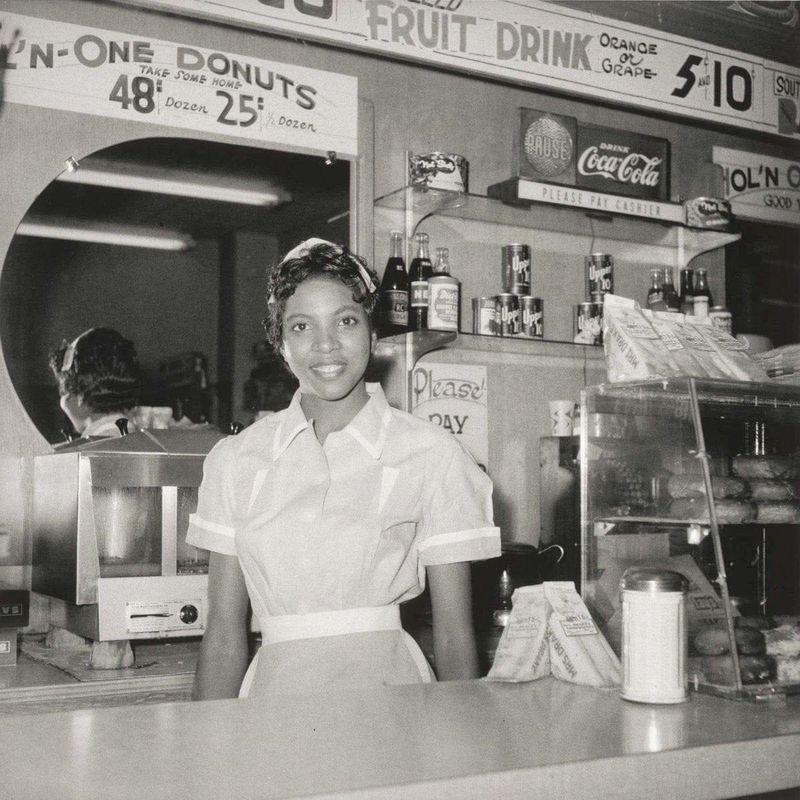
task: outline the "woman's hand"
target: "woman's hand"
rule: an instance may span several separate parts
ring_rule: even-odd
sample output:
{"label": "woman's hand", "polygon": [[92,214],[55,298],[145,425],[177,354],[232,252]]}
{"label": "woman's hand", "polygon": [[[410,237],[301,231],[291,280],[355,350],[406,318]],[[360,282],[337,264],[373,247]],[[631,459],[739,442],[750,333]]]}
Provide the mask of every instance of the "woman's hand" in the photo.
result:
{"label": "woman's hand", "polygon": [[199,656],[193,691],[193,699],[236,698],[248,663],[247,616],[249,600],[244,579],[237,557],[212,553],[210,555],[208,587],[208,605],[205,631]]}
{"label": "woman's hand", "polygon": [[435,664],[439,680],[458,680],[476,678],[480,675],[472,617],[471,586],[471,574],[469,561],[456,563],[428,566],[427,573],[431,599]]}

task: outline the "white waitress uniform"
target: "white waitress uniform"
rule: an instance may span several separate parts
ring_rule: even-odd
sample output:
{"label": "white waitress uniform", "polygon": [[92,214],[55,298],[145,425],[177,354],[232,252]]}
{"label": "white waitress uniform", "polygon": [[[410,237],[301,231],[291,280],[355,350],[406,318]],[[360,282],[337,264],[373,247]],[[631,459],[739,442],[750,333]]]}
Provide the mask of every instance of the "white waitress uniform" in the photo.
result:
{"label": "white waitress uniform", "polygon": [[491,482],[453,436],[434,425],[389,406],[379,385],[368,384],[369,400],[347,427],[328,436],[322,446],[301,409],[299,390],[288,408],[257,422],[238,435],[221,440],[206,457],[196,513],[190,517],[187,542],[195,546],[239,558],[253,610],[262,631],[262,645],[244,677],[240,697],[294,693],[323,688],[332,683],[343,686],[429,682],[435,678],[417,645],[401,628],[398,604],[419,595],[425,587],[425,566],[492,558],[500,555],[500,535],[492,520]]}

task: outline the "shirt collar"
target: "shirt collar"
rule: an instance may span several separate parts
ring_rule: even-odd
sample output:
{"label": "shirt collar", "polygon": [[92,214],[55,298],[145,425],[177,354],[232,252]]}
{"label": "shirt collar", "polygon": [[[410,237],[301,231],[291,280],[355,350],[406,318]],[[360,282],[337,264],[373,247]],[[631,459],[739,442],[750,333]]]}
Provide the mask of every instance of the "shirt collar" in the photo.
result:
{"label": "shirt collar", "polygon": [[301,431],[311,427],[311,423],[306,417],[300,405],[301,393],[299,388],[295,393],[290,404],[281,416],[281,420],[276,429],[273,444],[273,460],[277,460],[293,441]]}
{"label": "shirt collar", "polygon": [[[376,460],[380,458],[385,443],[391,415],[391,410],[379,383],[366,383],[369,400],[342,432],[348,434],[363,447],[366,452]],[[279,425],[276,430],[273,447],[273,460],[277,460],[290,445],[301,431],[311,427],[311,422],[306,417],[300,405],[301,390],[297,390]]]}

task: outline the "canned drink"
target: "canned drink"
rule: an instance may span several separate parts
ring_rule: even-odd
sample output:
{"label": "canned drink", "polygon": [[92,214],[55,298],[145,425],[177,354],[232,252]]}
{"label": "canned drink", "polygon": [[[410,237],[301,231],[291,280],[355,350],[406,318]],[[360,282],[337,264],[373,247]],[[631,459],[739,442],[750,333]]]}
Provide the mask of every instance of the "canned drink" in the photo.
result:
{"label": "canned drink", "polygon": [[511,293],[501,293],[496,297],[495,316],[495,329],[497,334],[501,336],[516,336],[519,332],[519,296]]}
{"label": "canned drink", "polygon": [[590,296],[591,303],[592,302],[598,303],[602,305],[604,301],[604,292],[597,291],[599,292],[592,292]]}
{"label": "canned drink", "polygon": [[527,244],[514,243],[502,247],[502,280],[503,292],[522,296],[530,294],[531,286],[531,257],[530,248]]}
{"label": "canned drink", "polygon": [[495,320],[496,316],[496,296],[482,297],[472,298],[473,322],[472,330],[474,334],[485,335],[497,335]]}
{"label": "canned drink", "polygon": [[613,270],[614,264],[612,255],[603,253],[594,253],[585,257],[586,291],[585,296],[590,297],[596,293],[613,293]]}
{"label": "canned drink", "polygon": [[528,338],[543,338],[543,303],[541,298],[526,296],[519,297],[520,315],[520,330],[519,335]]}
{"label": "canned drink", "polygon": [[587,301],[574,306],[574,342],[585,344],[602,344],[602,322],[603,304]]}
{"label": "canned drink", "polygon": [[721,306],[712,306],[708,312],[708,316],[714,326],[724,331],[732,336],[732,313],[728,308]]}

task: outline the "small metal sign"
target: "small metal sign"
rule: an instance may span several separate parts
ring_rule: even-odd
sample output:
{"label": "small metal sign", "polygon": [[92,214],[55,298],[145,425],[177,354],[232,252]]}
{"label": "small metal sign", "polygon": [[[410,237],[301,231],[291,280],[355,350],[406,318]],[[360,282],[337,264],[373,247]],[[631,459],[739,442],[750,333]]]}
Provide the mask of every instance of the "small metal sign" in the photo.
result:
{"label": "small metal sign", "polygon": [[577,186],[595,191],[658,200],[668,200],[670,195],[670,145],[668,140],[636,133],[598,126],[579,125],[576,167]]}

